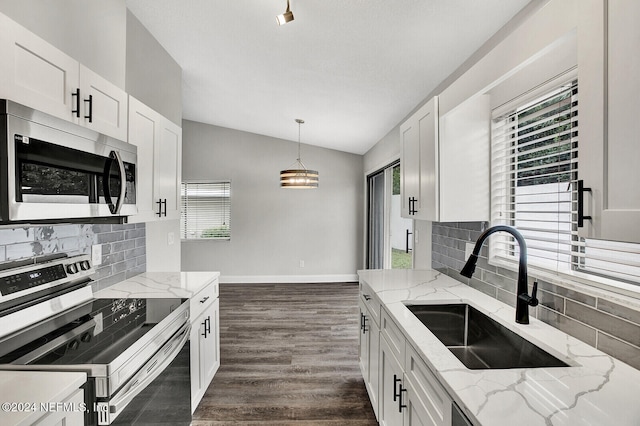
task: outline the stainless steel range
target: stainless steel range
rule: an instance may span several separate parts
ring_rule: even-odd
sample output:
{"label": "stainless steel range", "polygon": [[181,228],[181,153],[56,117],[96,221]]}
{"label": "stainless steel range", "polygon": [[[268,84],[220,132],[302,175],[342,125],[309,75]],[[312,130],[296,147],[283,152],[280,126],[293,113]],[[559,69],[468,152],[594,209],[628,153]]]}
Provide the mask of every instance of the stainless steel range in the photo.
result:
{"label": "stainless steel range", "polygon": [[185,374],[184,368],[174,366],[181,360],[189,363],[188,340],[190,328],[188,299],[173,298],[163,299],[95,299],[90,286],[91,276],[95,271],[88,255],[70,257],[55,255],[49,257],[0,265],[0,369],[10,370],[65,371],[85,371],[89,378],[85,388],[85,401],[89,410],[85,417],[85,425],[134,424],[138,421],[156,424],[164,420],[174,424],[188,424],[191,419],[190,404],[173,405],[169,418],[151,404],[159,398],[158,392],[184,398],[184,391],[175,387],[186,381],[186,402],[189,398],[188,367],[185,380],[178,377]]}

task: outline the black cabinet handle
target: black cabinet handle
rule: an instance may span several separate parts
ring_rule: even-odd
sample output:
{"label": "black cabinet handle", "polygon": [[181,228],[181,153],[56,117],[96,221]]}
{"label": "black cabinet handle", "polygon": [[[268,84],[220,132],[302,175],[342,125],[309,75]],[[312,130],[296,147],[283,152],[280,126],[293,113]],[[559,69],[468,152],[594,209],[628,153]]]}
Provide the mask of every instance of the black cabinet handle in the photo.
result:
{"label": "black cabinet handle", "polygon": [[[159,199],[156,203],[158,206],[158,211],[159,212],[155,213],[158,217],[167,216],[167,199]],[[164,205],[164,210],[163,208]]]}
{"label": "black cabinet handle", "polygon": [[208,334],[210,334],[211,333],[210,328],[210,316],[208,316],[204,321],[202,324],[204,327],[203,333],[200,334],[206,338],[207,338]]}
{"label": "black cabinet handle", "polygon": [[72,93],[72,98],[75,97],[75,109],[72,109],[72,114],[75,114],[79,119],[80,115],[80,90],[78,87],[75,92],[76,93]]}
{"label": "black cabinet handle", "polygon": [[84,118],[89,120],[90,123],[92,123],[92,95],[89,95],[89,98],[84,100],[84,102],[89,104],[88,107],[88,115],[85,115]]}
{"label": "black cabinet handle", "polygon": [[409,215],[414,215],[418,212],[415,208],[415,202],[418,200],[414,197],[410,197],[409,200]]}
{"label": "black cabinet handle", "polygon": [[364,299],[367,301],[371,299],[371,296],[367,294],[363,294]]}
{"label": "black cabinet handle", "polygon": [[[393,399],[394,403],[400,396],[401,398],[401,391],[397,390],[398,389],[402,389],[402,385],[401,383],[402,379],[397,377],[398,376],[394,374],[394,386],[393,390],[394,396],[393,394]],[[397,386],[400,381],[400,385],[399,387]]]}
{"label": "black cabinet handle", "polygon": [[408,228],[406,231],[406,248],[405,252],[408,253],[413,249],[411,249],[409,247],[409,236],[413,234],[412,233],[411,231],[410,233]]}
{"label": "black cabinet handle", "polygon": [[403,393],[407,391],[407,389],[402,387],[402,384],[400,384],[399,389],[399,396],[398,394],[399,402],[399,412],[402,413],[402,409],[408,407],[403,403],[402,398],[403,400]]}
{"label": "black cabinet handle", "polygon": [[577,192],[578,202],[577,210],[578,216],[578,227],[583,227],[585,218],[590,221],[593,217],[584,215],[584,192],[591,192],[591,188],[585,188],[583,180],[578,180],[577,184],[578,186]]}
{"label": "black cabinet handle", "polygon": [[368,330],[367,329],[367,323],[368,319],[366,315],[362,314],[362,331],[363,335],[364,333],[365,335]]}
{"label": "black cabinet handle", "polygon": [[208,296],[204,297],[204,298],[200,300],[200,303],[205,303],[209,298],[209,296]]}

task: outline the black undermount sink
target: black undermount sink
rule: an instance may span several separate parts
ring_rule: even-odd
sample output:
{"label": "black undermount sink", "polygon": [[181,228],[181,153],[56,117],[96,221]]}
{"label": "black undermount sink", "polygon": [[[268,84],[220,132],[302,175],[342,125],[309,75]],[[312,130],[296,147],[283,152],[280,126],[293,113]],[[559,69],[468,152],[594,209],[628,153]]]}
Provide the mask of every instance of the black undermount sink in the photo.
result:
{"label": "black undermount sink", "polygon": [[464,364],[468,369],[498,369],[552,367],[568,367],[566,363],[556,358],[497,322],[468,304],[413,305],[405,304],[410,311]]}

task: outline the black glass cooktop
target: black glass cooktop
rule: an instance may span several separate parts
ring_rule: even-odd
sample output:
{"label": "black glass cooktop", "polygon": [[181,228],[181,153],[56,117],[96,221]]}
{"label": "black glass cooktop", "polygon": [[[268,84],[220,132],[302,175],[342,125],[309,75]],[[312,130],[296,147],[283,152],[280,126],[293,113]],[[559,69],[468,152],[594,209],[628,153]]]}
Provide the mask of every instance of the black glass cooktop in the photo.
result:
{"label": "black glass cooktop", "polygon": [[42,365],[109,364],[124,351],[153,328],[157,324],[188,299],[174,298],[163,298],[143,299],[97,299],[75,308],[35,326],[31,327],[1,343],[0,364]]}

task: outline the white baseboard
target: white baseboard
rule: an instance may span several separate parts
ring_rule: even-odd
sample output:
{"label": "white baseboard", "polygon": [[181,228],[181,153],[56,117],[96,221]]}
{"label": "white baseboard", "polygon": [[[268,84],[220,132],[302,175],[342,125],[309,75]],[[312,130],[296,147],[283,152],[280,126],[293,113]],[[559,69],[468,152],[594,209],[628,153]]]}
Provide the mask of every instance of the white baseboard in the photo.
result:
{"label": "white baseboard", "polygon": [[269,275],[229,276],[221,275],[219,282],[221,283],[234,284],[232,283],[253,284],[282,283],[320,283],[343,282],[357,282],[358,278],[357,274],[337,274],[335,275]]}

